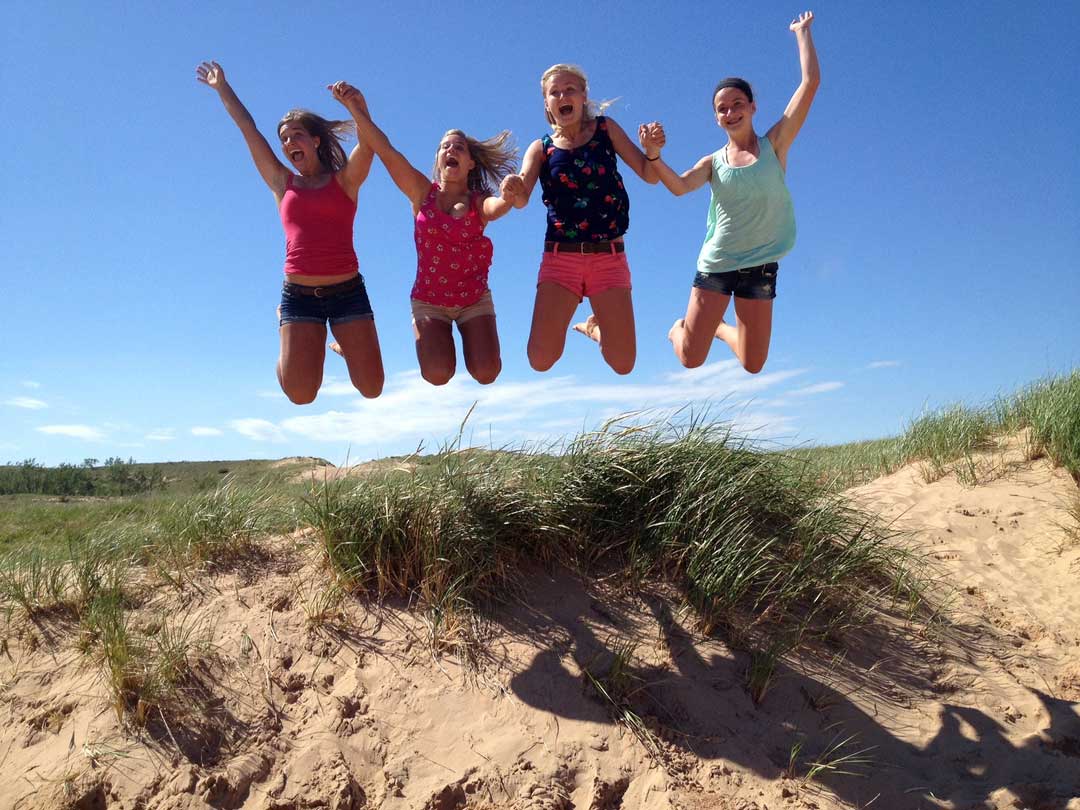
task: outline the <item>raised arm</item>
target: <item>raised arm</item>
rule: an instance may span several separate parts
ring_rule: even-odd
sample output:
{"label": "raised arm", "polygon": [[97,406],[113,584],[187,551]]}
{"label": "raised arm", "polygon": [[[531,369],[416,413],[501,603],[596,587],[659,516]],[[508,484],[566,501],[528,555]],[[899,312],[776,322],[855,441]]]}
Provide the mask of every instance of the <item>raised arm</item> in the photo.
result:
{"label": "raised arm", "polygon": [[[371,119],[365,99],[360,91],[350,86],[351,91],[346,98],[339,98],[352,115],[357,127],[360,142],[368,145],[384,164],[392,180],[412,204],[414,211],[419,209],[431,186],[430,179],[420,172],[399,152],[394,148],[385,134]],[[336,85],[327,86],[332,92]]]}
{"label": "raised arm", "polygon": [[646,159],[645,179],[653,184],[659,180],[674,196],[681,196],[699,188],[709,181],[712,169],[712,156],[708,155],[702,158],[690,169],[680,175],[668,166],[660,156],[660,151],[666,142],[666,136],[662,125],[658,121],[643,125],[639,129],[639,141],[645,151]]}
{"label": "raised arm", "polygon": [[[351,152],[345,168],[338,173],[339,182],[348,195],[355,200],[359,188],[368,176],[374,156],[374,152],[370,144],[363,137],[358,137],[358,142]],[[345,100],[358,97],[356,101],[366,113],[367,109],[366,102],[356,88],[344,81],[339,81],[330,87],[333,97],[349,109],[349,103]]]}
{"label": "raised arm", "polygon": [[611,118],[606,118],[608,134],[618,155],[623,161],[627,165],[647,183],[653,184],[657,183],[657,177],[652,173],[647,171],[648,162],[644,153],[630,139],[620,125]]}
{"label": "raised arm", "polygon": [[812,12],[806,11],[793,21],[789,27],[795,34],[798,47],[801,71],[801,81],[786,108],[781,119],[768,131],[767,135],[782,166],[786,167],[787,152],[806,119],[809,110],[820,83],[820,71],[816,52],[812,39],[810,27],[814,18]]}
{"label": "raised arm", "polygon": [[226,110],[241,131],[257,168],[262,178],[271,189],[279,201],[284,194],[286,181],[290,171],[277,157],[275,152],[257,128],[251,115],[238,98],[226,79],[223,69],[216,61],[202,62],[196,69],[197,79],[217,92]]}

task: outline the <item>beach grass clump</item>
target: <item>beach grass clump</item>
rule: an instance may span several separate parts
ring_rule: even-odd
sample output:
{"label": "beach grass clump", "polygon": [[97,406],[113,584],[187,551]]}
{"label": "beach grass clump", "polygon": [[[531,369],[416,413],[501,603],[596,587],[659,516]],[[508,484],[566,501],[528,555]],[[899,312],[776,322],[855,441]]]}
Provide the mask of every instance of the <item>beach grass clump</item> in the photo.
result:
{"label": "beach grass clump", "polygon": [[1033,458],[1045,455],[1067,470],[1080,482],[1080,369],[1068,375],[1047,378],[1033,383],[1012,396],[1000,398],[995,406],[998,420],[1003,428],[1015,431],[1025,428],[1029,430],[1029,456]]}
{"label": "beach grass clump", "polygon": [[148,623],[141,625],[122,594],[102,592],[93,602],[83,618],[83,633],[79,647],[100,667],[117,721],[145,728],[155,711],[160,716],[183,716],[191,704],[184,697],[185,686],[190,680],[194,658],[209,653],[211,634],[204,625],[187,614],[172,616],[162,613]]}
{"label": "beach grass clump", "polygon": [[692,421],[688,424],[618,427],[582,436],[570,449],[558,498],[565,523],[573,529],[585,555],[611,556],[644,575],[662,574],[681,586],[702,611],[707,625],[719,621],[736,630],[772,622],[776,627],[806,626],[809,615],[836,626],[855,621],[874,590],[890,596],[913,588],[912,561],[883,527],[827,488],[802,465],[782,454],[765,453],[732,436],[727,426]]}
{"label": "beach grass clump", "polygon": [[437,612],[453,613],[456,609],[489,601],[511,581],[513,560],[530,551],[538,555],[545,536],[552,534],[550,509],[530,467],[518,454],[477,453],[449,448],[432,461],[410,471],[394,470],[371,474],[358,483],[344,480],[317,483],[305,501],[305,520],[317,530],[331,565],[357,590],[379,597],[415,597]]}
{"label": "beach grass clump", "polygon": [[167,504],[157,518],[159,533],[153,552],[177,562],[229,562],[251,552],[259,538],[268,534],[273,527],[277,511],[276,500],[268,486],[263,484],[243,488],[228,479],[212,490]]}

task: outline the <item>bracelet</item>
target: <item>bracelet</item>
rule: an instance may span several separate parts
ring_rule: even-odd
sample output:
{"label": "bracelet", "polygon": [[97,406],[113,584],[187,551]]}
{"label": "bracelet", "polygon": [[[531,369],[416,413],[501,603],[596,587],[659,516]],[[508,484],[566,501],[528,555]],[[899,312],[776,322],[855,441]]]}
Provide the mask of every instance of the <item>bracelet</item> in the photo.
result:
{"label": "bracelet", "polygon": [[660,159],[661,155],[657,155],[656,157],[648,157],[646,154],[646,160],[650,162],[652,162]]}

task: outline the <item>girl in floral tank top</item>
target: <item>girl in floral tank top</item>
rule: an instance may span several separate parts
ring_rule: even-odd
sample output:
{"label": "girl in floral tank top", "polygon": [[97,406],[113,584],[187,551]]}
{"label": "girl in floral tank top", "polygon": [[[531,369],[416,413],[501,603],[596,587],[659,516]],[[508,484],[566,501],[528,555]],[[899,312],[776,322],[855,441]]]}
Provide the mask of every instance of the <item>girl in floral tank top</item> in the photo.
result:
{"label": "girl in floral tank top", "polygon": [[472,306],[488,293],[487,278],[493,254],[492,241],[484,235],[485,222],[481,208],[483,199],[479,194],[471,194],[464,216],[456,217],[441,210],[438,203],[439,183],[432,183],[428,194],[416,215],[414,236],[416,245],[418,262],[416,279],[411,294],[411,299],[432,305],[452,308]]}
{"label": "girl in floral tank top", "polygon": [[567,329],[580,302],[588,296],[594,314],[573,328],[598,342],[605,361],[618,374],[628,374],[636,361],[636,341],[629,272],[623,237],[629,226],[629,200],[616,162],[618,157],[645,180],[646,157],[613,119],[596,115],[598,109],[588,101],[586,74],[576,65],[556,64],[540,77],[546,115],[554,133],[533,142],[526,152],[522,174],[524,192],[514,204],[523,207],[539,179],[548,216],[544,255],[541,263],[528,348],[529,363],[538,371],[548,371],[563,354]]}
{"label": "girl in floral tank top", "polygon": [[506,214],[523,190],[522,180],[514,172],[517,153],[510,143],[509,131],[481,142],[458,130],[449,130],[440,141],[431,178],[424,175],[394,148],[383,131],[372,120],[364,103],[351,109],[361,138],[373,148],[393,180],[412,205],[418,262],[416,279],[411,292],[414,333],[421,375],[432,384],[443,385],[453,377],[457,366],[452,327],[455,322],[461,335],[464,359],[470,375],[483,385],[493,382],[501,371],[501,358],[493,304],[487,280],[493,253],[491,241],[483,234],[486,224]]}

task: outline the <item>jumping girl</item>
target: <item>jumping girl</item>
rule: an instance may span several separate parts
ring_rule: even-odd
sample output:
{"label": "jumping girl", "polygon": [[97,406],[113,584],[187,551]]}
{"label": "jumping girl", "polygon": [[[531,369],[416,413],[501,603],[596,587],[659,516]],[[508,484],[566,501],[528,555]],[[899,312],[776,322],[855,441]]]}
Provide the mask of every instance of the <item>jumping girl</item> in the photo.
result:
{"label": "jumping girl", "polygon": [[[487,281],[493,253],[491,240],[483,234],[486,224],[506,214],[523,188],[521,178],[514,174],[517,152],[509,143],[510,133],[506,131],[481,142],[456,129],[450,130],[440,140],[431,177],[425,176],[394,148],[385,134],[371,119],[363,96],[357,91],[344,100],[353,116],[362,142],[369,144],[386,167],[393,181],[411,203],[415,224],[414,235],[418,258],[416,279],[410,296],[417,355],[422,377],[433,385],[444,385],[455,375],[456,359],[452,328],[455,322],[461,337],[465,364],[471,376],[481,384],[491,384],[499,374],[502,367],[493,301]],[[494,196],[494,189],[501,187],[500,196]]]}
{"label": "jumping girl", "polygon": [[[659,178],[672,194],[683,195],[710,182],[711,194],[706,237],[699,258],[686,315],[672,326],[668,337],[680,362],[688,368],[703,365],[714,337],[725,341],[747,372],[758,373],[766,363],[771,336],[773,301],[776,295],[777,261],[791,250],[796,236],[792,202],[784,181],[788,151],[807,116],[819,84],[819,66],[810,31],[813,15],[808,10],[790,24],[798,45],[802,79],[781,118],[761,137],[755,133],[752,118],[757,109],[750,84],[740,78],[726,78],[717,85],[712,98],[716,121],[729,137],[725,147],[700,159],[693,167],[679,176],[658,157],[664,142],[664,129],[658,124],[641,131],[641,141],[649,158],[646,180]],[[723,321],[731,295],[735,297],[735,326]]]}
{"label": "jumping girl", "polygon": [[587,77],[580,67],[557,63],[542,74],[541,85],[547,119],[554,132],[528,146],[522,172],[524,191],[515,198],[515,207],[524,207],[538,178],[547,210],[547,231],[537,287],[528,351],[529,362],[538,372],[550,369],[563,353],[567,328],[583,297],[589,297],[593,315],[573,328],[598,342],[605,360],[617,374],[629,374],[637,357],[630,275],[623,237],[629,226],[629,199],[618,171],[616,155],[647,182],[656,183],[658,177],[646,175],[646,157],[614,120],[597,114],[600,109],[589,101]]}
{"label": "jumping girl", "polygon": [[[291,401],[300,405],[313,402],[322,383],[327,321],[344,354],[352,383],[364,397],[377,397],[383,389],[384,372],[373,315],[353,246],[353,227],[358,189],[368,175],[373,156],[372,149],[361,141],[347,158],[340,139],[353,128],[351,123],[327,120],[309,111],[291,110],[278,122],[278,137],[289,167],[280,161],[229,84],[219,63],[204,62],[196,68],[198,80],[214,89],[244,137],[260,175],[274,194],[286,236],[285,282],[278,311],[280,331],[280,354],[276,369],[281,388]],[[341,81],[333,86],[335,97],[344,104],[353,88]]]}

